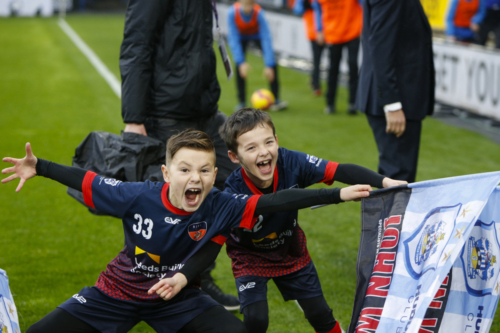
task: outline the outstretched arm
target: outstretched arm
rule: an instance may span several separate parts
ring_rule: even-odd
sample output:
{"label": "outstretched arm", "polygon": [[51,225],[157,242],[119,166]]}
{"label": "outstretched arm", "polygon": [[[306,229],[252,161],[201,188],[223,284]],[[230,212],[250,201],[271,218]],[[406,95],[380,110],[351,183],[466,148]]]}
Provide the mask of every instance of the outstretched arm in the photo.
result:
{"label": "outstretched arm", "polygon": [[6,183],[17,178],[21,178],[18,186],[16,192],[20,191],[26,181],[36,175],[43,176],[57,181],[62,184],[82,192],[82,183],[87,171],[83,169],[79,168],[62,165],[41,159],[35,157],[32,151],[30,143],[26,143],[26,155],[23,159],[18,159],[7,157],[2,161],[14,164],[14,166],[2,170],[2,174],[15,173],[2,180],[2,183]]}
{"label": "outstretched arm", "polygon": [[282,190],[275,193],[263,195],[259,199],[256,205],[254,216],[271,213],[296,210],[324,204],[335,204],[347,201],[355,200],[367,197],[372,189],[370,185],[356,185],[340,189],[339,188],[321,189],[292,189]]}
{"label": "outstretched arm", "polygon": [[384,188],[401,185],[408,183],[405,181],[395,180],[384,176],[364,167],[354,164],[338,164],[333,180],[352,185],[353,184],[368,184],[372,186],[380,188]]}

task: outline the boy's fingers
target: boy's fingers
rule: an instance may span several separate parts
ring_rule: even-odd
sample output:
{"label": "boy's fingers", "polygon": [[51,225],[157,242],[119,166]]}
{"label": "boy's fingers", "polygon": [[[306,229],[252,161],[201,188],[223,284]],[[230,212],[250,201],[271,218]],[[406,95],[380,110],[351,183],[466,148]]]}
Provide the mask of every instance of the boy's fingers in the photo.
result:
{"label": "boy's fingers", "polygon": [[2,183],[6,183],[13,180],[14,179],[18,178],[19,176],[17,174],[13,174],[6,178],[1,181]]}
{"label": "boy's fingers", "polygon": [[18,160],[10,157],[6,157],[2,159],[3,162],[7,162],[13,164],[15,164],[15,161]]}
{"label": "boy's fingers", "polygon": [[27,156],[33,156],[33,155],[30,143],[28,143],[30,142],[26,143],[25,147]]}
{"label": "boy's fingers", "polygon": [[2,174],[5,174],[15,172],[15,167],[8,167],[10,168],[6,168],[2,170]]}
{"label": "boy's fingers", "polygon": [[150,295],[156,291],[156,290],[160,288],[161,284],[161,281],[159,282],[154,285],[148,290],[148,294],[150,294]]}
{"label": "boy's fingers", "polygon": [[21,177],[18,187],[16,188],[16,192],[19,192],[23,186],[26,180],[22,178]]}

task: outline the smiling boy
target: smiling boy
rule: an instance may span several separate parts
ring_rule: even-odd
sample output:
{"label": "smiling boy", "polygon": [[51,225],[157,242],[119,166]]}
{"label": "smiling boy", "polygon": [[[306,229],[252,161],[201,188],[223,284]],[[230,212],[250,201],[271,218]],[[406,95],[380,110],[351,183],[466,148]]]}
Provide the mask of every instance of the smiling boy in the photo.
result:
{"label": "smiling boy", "polygon": [[125,247],[107,266],[106,270],[101,273],[94,287],[86,287],[28,329],[28,333],[39,332],[127,332],[140,321],[144,321],[158,332],[246,332],[244,324],[197,287],[197,279],[190,279],[190,284],[171,300],[165,303],[158,289],[159,281],[175,275],[201,247],[214,243],[219,249],[225,239],[219,235],[227,232],[232,228],[250,228],[254,226],[257,214],[290,209],[290,204],[305,207],[315,204],[334,203],[369,196],[370,186],[362,186],[326,191],[288,191],[288,196],[254,196],[233,194],[212,189],[216,175],[214,145],[206,133],[192,130],[186,130],[168,140],[166,165],[161,166],[166,184],[158,182],[128,183],[102,177],[90,171],[61,165],[36,158],[32,153],[30,144],[26,144],[26,157],[22,159],[4,158],[4,162],[13,163],[13,167],[3,169],[2,174],[15,172],[1,182],[5,183],[17,178],[21,179],[16,191],[22,188],[26,180],[39,174],[82,192],[87,205],[122,219],[125,236]]}
{"label": "smiling boy", "polygon": [[[315,330],[322,333],[329,332],[340,333],[341,329],[324,297],[316,270],[307,249],[305,235],[297,222],[298,210],[260,215],[252,230],[234,229],[226,242],[228,255],[231,259],[245,325],[249,331],[255,333],[266,332],[269,322],[267,296],[267,282],[272,278],[285,300],[297,300],[306,317]],[[324,183],[331,185],[335,180],[349,184],[367,184],[378,187],[388,187],[406,183],[385,177],[365,168],[351,164],[341,164],[321,159],[311,155],[279,147],[274,125],[268,113],[259,110],[246,108],[233,113],[221,128],[220,133],[229,150],[228,154],[232,161],[241,165],[227,180],[225,192],[258,195],[274,193],[291,188],[303,188],[316,183]]]}

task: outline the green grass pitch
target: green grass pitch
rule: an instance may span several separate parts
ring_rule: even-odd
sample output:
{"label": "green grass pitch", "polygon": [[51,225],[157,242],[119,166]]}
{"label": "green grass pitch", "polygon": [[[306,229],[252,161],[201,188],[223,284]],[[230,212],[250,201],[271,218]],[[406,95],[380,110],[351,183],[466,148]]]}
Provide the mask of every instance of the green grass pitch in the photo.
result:
{"label": "green grass pitch", "polygon": [[[124,128],[121,118],[120,101],[87,60],[60,29],[55,18],[0,18],[0,133],[0,156],[24,157],[24,144],[30,141],[36,156],[69,165],[75,148],[89,132],[97,130],[118,133]],[[37,177],[28,182],[20,193],[14,193],[18,181],[0,186],[0,267],[8,272],[23,331],[83,287],[94,285],[99,273],[123,247],[123,231],[119,220],[106,217],[95,217],[65,193],[66,189],[57,183]],[[323,115],[324,99],[312,97],[306,75],[281,67],[280,72],[282,98],[291,104],[286,112],[272,113],[281,146],[306,152],[326,159],[347,163],[355,163],[376,170],[377,152],[372,134],[364,115],[347,116],[347,92],[340,87],[336,115]],[[360,231],[360,203],[346,203],[312,211],[301,210],[299,222],[308,236],[309,250],[318,270],[326,298],[344,329],[349,324],[356,280],[355,268]],[[445,125],[433,119],[424,120],[418,175],[418,180],[424,180],[496,170],[500,169],[500,146],[477,134]],[[119,78],[118,59],[123,30],[124,15],[71,15],[66,20],[97,54],[115,75]],[[270,319],[269,332],[313,332],[295,302],[284,302],[273,283],[269,283]],[[222,91],[219,108],[229,115],[236,104],[235,81],[227,82],[220,61],[218,69]],[[214,275],[222,289],[237,295],[228,257],[221,252]],[[261,74],[263,67],[261,58],[248,56],[252,67],[247,93],[267,86]],[[153,330],[141,322],[132,332],[149,332]],[[491,332],[500,332],[499,321],[493,324]],[[1,168],[9,166],[2,162]]]}

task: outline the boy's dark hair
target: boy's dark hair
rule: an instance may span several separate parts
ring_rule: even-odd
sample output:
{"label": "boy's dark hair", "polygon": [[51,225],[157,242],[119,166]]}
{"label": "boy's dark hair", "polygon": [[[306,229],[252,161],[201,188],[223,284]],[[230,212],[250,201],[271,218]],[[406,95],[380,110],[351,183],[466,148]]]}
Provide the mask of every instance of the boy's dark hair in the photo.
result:
{"label": "boy's dark hair", "polygon": [[236,154],[238,146],[237,138],[241,135],[253,129],[259,125],[266,125],[270,127],[275,135],[275,128],[270,115],[266,112],[252,108],[242,108],[231,115],[225,123],[219,128],[219,133],[229,150]]}
{"label": "boy's dark hair", "polygon": [[166,157],[166,163],[168,166],[175,155],[180,149],[185,148],[209,152],[212,152],[214,156],[214,163],[215,161],[215,148],[213,143],[209,135],[201,131],[190,129],[186,129],[179,133],[170,137],[167,142]]}

